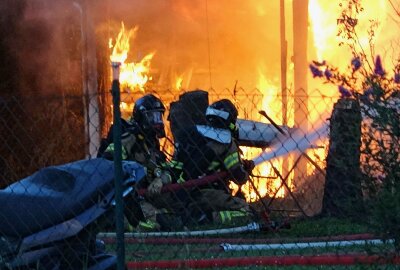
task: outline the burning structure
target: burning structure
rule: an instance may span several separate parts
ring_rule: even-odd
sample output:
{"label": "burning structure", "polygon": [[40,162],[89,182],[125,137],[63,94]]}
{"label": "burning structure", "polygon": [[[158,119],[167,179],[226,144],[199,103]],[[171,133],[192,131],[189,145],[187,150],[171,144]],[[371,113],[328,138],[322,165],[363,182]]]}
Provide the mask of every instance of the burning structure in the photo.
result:
{"label": "burning structure", "polygon": [[[338,42],[347,42],[337,35],[337,21],[341,7],[335,2],[325,0],[237,1],[220,0],[170,1],[159,0],[149,1],[132,0],[102,1],[84,0],[76,1],[20,0],[1,5],[6,14],[13,10],[18,20],[14,20],[15,34],[18,40],[16,57],[21,76],[16,87],[22,95],[41,97],[58,94],[64,97],[61,108],[74,114],[64,114],[65,120],[75,116],[83,121],[73,124],[79,132],[79,149],[86,149],[60,160],[44,160],[36,166],[42,166],[46,163],[63,162],[75,158],[95,155],[100,140],[111,123],[110,71],[109,66],[110,57],[123,63],[126,71],[120,80],[123,86],[121,108],[124,116],[128,117],[132,110],[133,101],[145,92],[157,93],[167,105],[186,91],[196,89],[207,90],[211,102],[220,98],[230,98],[239,107],[239,118],[267,122],[258,112],[263,109],[278,125],[298,129],[305,133],[317,128],[320,122],[325,121],[338,97],[337,90],[309,80],[308,63],[310,59],[327,60],[343,68],[340,58],[349,54],[344,47],[337,47]],[[259,178],[255,187],[250,185],[243,187],[250,202],[266,195],[284,197],[293,191],[300,192],[307,177],[318,177],[316,167],[324,168],[326,148],[316,148],[306,151],[311,161],[291,153],[286,159],[275,159],[258,167]],[[395,33],[384,33],[380,31],[384,26],[389,27],[394,23],[388,15],[391,9],[387,1],[369,1],[364,2],[364,15],[358,23],[367,33],[369,20],[379,19],[380,23],[375,32],[375,50],[383,48],[396,38]],[[260,154],[262,149],[242,148],[247,158],[251,158]],[[28,115],[33,113],[37,102],[26,107]],[[368,34],[359,36],[363,43],[369,43]],[[72,102],[64,102],[68,96],[80,96]],[[283,186],[279,174],[285,179],[287,187]],[[7,45],[12,48],[13,40],[9,39]],[[326,146],[326,139],[318,145]],[[165,142],[167,150],[173,147]],[[28,49],[24,44],[32,44]],[[9,166],[5,161],[3,167]]]}

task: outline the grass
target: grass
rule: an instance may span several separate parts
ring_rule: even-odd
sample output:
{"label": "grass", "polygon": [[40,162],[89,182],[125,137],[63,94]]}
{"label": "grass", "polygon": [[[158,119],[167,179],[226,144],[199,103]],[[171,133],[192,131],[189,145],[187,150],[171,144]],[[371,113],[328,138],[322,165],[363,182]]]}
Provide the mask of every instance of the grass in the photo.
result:
{"label": "grass", "polygon": [[350,219],[326,218],[312,218],[308,219],[301,219],[291,222],[291,230],[281,230],[278,234],[279,236],[298,237],[316,237],[327,236],[340,235],[351,234],[368,233],[372,233],[371,228],[364,224]]}
{"label": "grass", "polygon": [[[125,247],[127,261],[136,261],[190,259],[236,258],[237,257],[270,256],[301,255],[305,256],[310,255],[333,254],[362,254],[367,255],[392,253],[394,249],[392,244],[369,245],[362,245],[342,247],[316,247],[285,249],[261,250],[223,251],[218,243],[202,244],[152,244],[139,243],[135,244],[130,244]],[[301,219],[292,221],[290,229],[283,229],[276,232],[253,232],[231,235],[215,236],[214,238],[231,238],[237,238],[244,239],[250,243],[254,239],[274,239],[278,241],[287,241],[292,242],[301,241],[301,237],[317,237],[354,234],[367,233],[373,232],[364,224],[347,219],[320,218],[318,219]],[[397,269],[389,265],[382,266],[376,265],[372,266],[360,265],[340,267],[323,266],[307,267],[307,269]],[[283,268],[287,269],[306,269],[302,266],[292,266]],[[232,269],[253,269],[255,266],[247,267],[240,267]],[[109,244],[108,249],[115,250],[115,246]],[[278,267],[269,267],[269,269],[274,269]]]}

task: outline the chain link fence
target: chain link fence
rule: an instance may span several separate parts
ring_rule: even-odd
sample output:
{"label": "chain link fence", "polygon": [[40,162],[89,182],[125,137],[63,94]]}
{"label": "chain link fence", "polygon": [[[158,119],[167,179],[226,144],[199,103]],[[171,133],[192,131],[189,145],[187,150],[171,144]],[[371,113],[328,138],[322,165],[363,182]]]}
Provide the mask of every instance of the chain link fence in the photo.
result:
{"label": "chain link fence", "polygon": [[[279,89],[279,80],[269,81],[265,78],[278,78],[278,63],[290,61],[277,58],[278,46],[273,41],[278,33],[257,32],[265,22],[253,16],[253,11],[242,12],[242,4],[226,1],[224,6],[235,6],[224,14],[220,13],[220,1],[210,2],[210,14],[196,14],[198,21],[191,19],[177,1],[143,1],[139,7],[126,0],[114,6],[113,1],[44,1],[5,0],[0,6],[2,16],[0,44],[0,232],[0,269],[115,269],[168,268],[255,268],[293,266],[296,270],[304,267],[398,269],[400,193],[399,118],[399,64],[395,66],[395,80],[387,79],[382,64],[370,74],[362,74],[371,87],[358,92],[344,89],[342,81],[358,83],[355,72],[361,65],[360,59],[352,63],[351,78],[335,74],[325,63],[313,62],[309,77],[322,77],[341,86],[340,92],[326,84],[315,87],[315,81],[297,92],[289,82],[294,80],[292,70],[286,70],[288,89]],[[113,117],[118,105],[123,119],[131,119],[134,102],[149,92],[159,97],[166,107],[164,118],[166,136],[156,144],[164,160],[151,164],[149,155],[121,160],[115,157],[123,157],[122,149],[115,145],[115,156],[97,158],[97,154],[115,121]],[[133,91],[121,84],[119,105],[112,104],[109,39],[117,36],[121,25],[117,18],[122,14],[134,24],[146,25],[146,45],[138,45],[136,59],[155,48],[161,49],[149,70],[146,85]],[[204,115],[208,105],[222,99],[229,99],[238,110],[238,131],[239,154],[222,158],[227,152],[212,152],[212,160],[204,152],[204,138],[193,135],[195,125],[208,125]],[[232,35],[241,51],[224,43],[213,44],[212,51],[199,45],[206,40],[202,23],[214,14],[217,18],[243,16],[257,26],[253,36],[244,37]],[[175,158],[178,148],[193,150],[181,162],[192,165],[188,169],[209,167],[219,157],[220,169],[203,171],[182,181]],[[251,165],[244,183],[235,183],[235,177],[225,168],[239,160]],[[162,178],[165,170],[171,177],[161,186],[161,193],[150,198],[148,185],[156,178]],[[114,129],[118,143],[131,134],[140,137],[137,129],[126,130]],[[155,24],[149,22],[161,13],[176,14]],[[272,69],[254,72],[261,57]],[[130,149],[146,152],[146,137]],[[249,25],[240,23],[232,29],[247,34]],[[215,85],[208,90],[189,89],[188,85]],[[233,76],[250,79],[246,87],[241,81],[230,84]],[[277,4],[267,0],[265,10],[277,10]],[[216,29],[226,29],[222,19],[215,24]],[[243,66],[238,65],[235,58],[228,55],[240,55]],[[271,55],[265,51],[265,43],[270,45]],[[179,71],[186,70],[178,84]],[[189,19],[190,31],[185,31]]]}
{"label": "chain link fence", "polygon": [[[371,224],[371,216],[368,210],[368,198],[374,195],[367,187],[369,178],[376,176],[366,169],[371,168],[364,160],[368,159],[365,142],[368,137],[368,121],[362,120],[360,104],[356,99],[319,97],[309,97],[309,113],[321,105],[334,109],[330,116],[323,115],[313,123],[309,122],[308,130],[300,130],[289,124],[283,125],[280,119],[281,105],[261,114],[263,100],[267,99],[279,104],[279,96],[267,96],[257,89],[249,91],[244,89],[219,91],[212,89],[203,92],[209,97],[208,103],[224,98],[232,100],[238,107],[240,119],[249,119],[265,124],[274,135],[260,146],[250,147],[248,141],[240,147],[242,159],[266,159],[255,167],[248,181],[239,187],[230,181],[230,199],[238,198],[245,201],[252,211],[251,219],[230,208],[211,209],[208,217],[197,222],[177,222],[169,212],[162,222],[171,222],[168,228],[141,229],[124,218],[125,242],[124,247],[125,261],[128,269],[149,268],[246,267],[272,265],[325,265],[397,263],[397,257],[386,257],[382,252],[393,254],[393,236],[380,238]],[[88,267],[97,264],[106,267],[113,259],[105,254],[115,254],[117,249],[113,200],[114,195],[114,162],[89,156],[90,143],[98,149],[101,143],[88,137],[88,130],[97,131],[99,137],[105,137],[112,121],[112,108],[111,95],[108,91],[96,97],[103,108],[92,110],[97,113],[85,121],[88,103],[79,95],[4,97],[1,101],[1,168],[3,172],[1,182],[1,231],[2,265],[12,268],[22,262],[41,269]],[[160,146],[168,161],[172,159],[175,148],[169,115],[171,106],[184,92],[166,90],[153,92],[161,98],[167,108],[165,115],[167,139],[162,139]],[[219,172],[180,184],[169,184],[166,193],[172,193],[174,198],[183,190],[189,193],[202,181],[207,184],[221,176]],[[137,183],[131,185],[140,196],[135,200],[125,200],[126,207],[131,208],[138,221],[145,221],[139,209],[146,197],[145,189]],[[131,117],[133,102],[145,93],[122,93],[121,108],[123,118]],[[130,178],[138,182],[145,172],[123,161],[123,184]],[[91,125],[92,117],[102,126]],[[294,107],[288,106],[288,112],[294,114]],[[187,199],[195,203],[199,197]],[[329,134],[325,131],[324,126],[329,126]],[[376,179],[383,181],[382,173]],[[305,138],[307,147],[301,146]],[[93,208],[103,209],[97,213]],[[219,200],[215,197],[207,200]]]}

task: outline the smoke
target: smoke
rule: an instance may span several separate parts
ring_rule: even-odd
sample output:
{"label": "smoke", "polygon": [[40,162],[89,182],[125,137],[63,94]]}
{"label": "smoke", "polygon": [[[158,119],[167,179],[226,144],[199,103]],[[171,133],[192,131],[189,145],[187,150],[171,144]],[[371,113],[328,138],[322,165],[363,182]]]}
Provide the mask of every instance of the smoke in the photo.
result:
{"label": "smoke", "polygon": [[13,45],[15,42],[15,33],[18,26],[19,18],[23,12],[25,5],[24,1],[13,1],[8,0],[0,2],[0,14],[3,14],[0,17],[0,60],[0,82],[1,80],[0,88],[0,92],[2,95],[6,94],[11,90],[17,90],[17,75],[15,71],[17,70],[16,52],[13,49]]}
{"label": "smoke", "polygon": [[71,1],[30,0],[26,1],[6,1],[1,3],[2,17],[3,22],[2,28],[8,28],[2,32],[2,39],[7,45],[7,55],[14,56],[12,65],[1,66],[5,70],[10,69],[15,76],[13,93],[19,92],[25,95],[44,94],[57,94],[66,89],[74,89],[78,91],[81,80],[80,33],[79,16],[72,6]]}
{"label": "smoke", "polygon": [[150,1],[138,0],[113,0],[95,1],[91,0],[61,1],[44,0],[14,1],[7,0],[1,2],[2,20],[6,20],[7,16],[13,17],[15,24],[9,24],[9,19],[3,26],[10,25],[12,38],[12,42],[8,44],[16,57],[19,89],[25,93],[57,93],[66,89],[78,89],[82,79],[81,68],[82,47],[81,32],[81,14],[76,5],[85,6],[95,25],[98,42],[107,44],[109,38],[115,38],[119,30],[121,21],[125,22],[126,27],[138,26],[139,30],[136,38],[131,45],[130,61],[137,61],[147,54],[156,51],[151,66],[155,75],[154,80],[158,83],[162,74],[171,74],[184,77],[183,85],[190,89],[199,88],[208,89],[212,87],[216,89],[233,88],[237,79],[239,88],[252,89],[256,87],[261,66],[265,77],[279,78],[279,20],[278,15],[279,5],[278,1],[258,0],[241,1],[237,0],[154,0]]}

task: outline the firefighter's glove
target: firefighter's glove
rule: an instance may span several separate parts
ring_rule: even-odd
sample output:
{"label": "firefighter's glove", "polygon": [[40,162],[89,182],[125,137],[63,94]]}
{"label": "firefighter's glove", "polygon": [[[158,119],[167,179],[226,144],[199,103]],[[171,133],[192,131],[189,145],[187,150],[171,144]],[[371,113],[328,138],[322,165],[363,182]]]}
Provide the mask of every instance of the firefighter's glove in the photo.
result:
{"label": "firefighter's glove", "polygon": [[153,179],[153,180],[149,185],[147,189],[147,192],[149,196],[153,196],[157,195],[161,193],[161,190],[163,186],[162,179],[159,177],[157,177]]}
{"label": "firefighter's glove", "polygon": [[160,178],[161,178],[163,184],[168,184],[172,182],[172,178],[170,173],[167,171],[157,167],[154,171],[153,173],[155,177]]}
{"label": "firefighter's glove", "polygon": [[243,167],[248,173],[248,174],[252,175],[252,171],[255,167],[255,164],[253,160],[248,160],[244,159],[243,161],[242,159]]}

